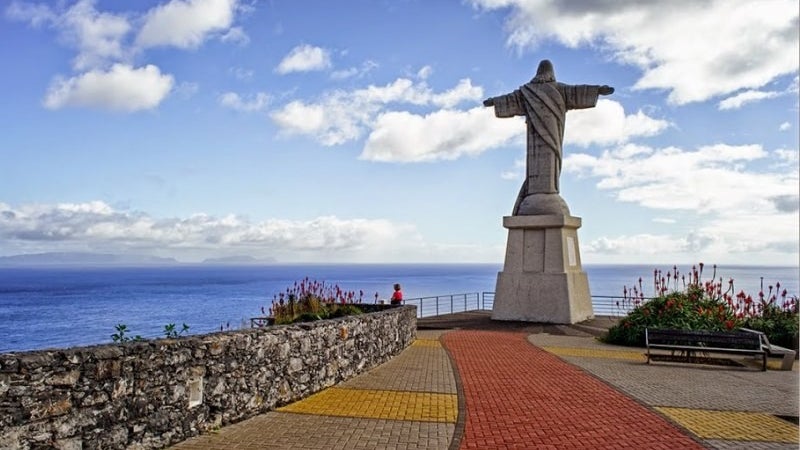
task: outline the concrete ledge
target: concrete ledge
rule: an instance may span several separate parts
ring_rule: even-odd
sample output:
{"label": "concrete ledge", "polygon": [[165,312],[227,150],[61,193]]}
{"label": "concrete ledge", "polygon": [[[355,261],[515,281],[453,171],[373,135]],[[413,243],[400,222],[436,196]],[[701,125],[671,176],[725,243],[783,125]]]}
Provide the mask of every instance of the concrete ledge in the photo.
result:
{"label": "concrete ledge", "polygon": [[503,216],[503,227],[510,229],[518,228],[533,229],[556,228],[569,228],[576,229],[581,227],[583,221],[580,217],[560,215],[534,215],[530,216]]}

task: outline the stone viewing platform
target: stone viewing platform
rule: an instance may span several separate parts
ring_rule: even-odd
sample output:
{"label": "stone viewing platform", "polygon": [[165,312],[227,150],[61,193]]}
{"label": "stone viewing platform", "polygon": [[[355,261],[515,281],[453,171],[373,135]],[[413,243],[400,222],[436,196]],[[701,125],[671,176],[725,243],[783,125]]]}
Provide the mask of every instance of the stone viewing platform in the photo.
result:
{"label": "stone viewing platform", "polygon": [[740,367],[669,364],[645,365],[644,349],[606,345],[594,338],[615,321],[604,317],[572,325],[493,321],[486,310],[418,319],[416,340],[397,357],[361,375],[305,399],[174,446],[174,450],[239,449],[536,449],[617,449],[622,448],[651,449],[796,449],[798,445],[798,371],[776,371],[779,361],[771,361],[767,373],[745,360]]}
{"label": "stone viewing platform", "polygon": [[[0,376],[0,448],[171,448],[176,450],[237,449],[434,449],[585,448],[600,449],[639,448],[796,449],[798,445],[798,370],[779,371],[780,360],[770,360],[768,372],[761,372],[757,360],[738,358],[740,365],[718,366],[661,363],[647,366],[643,349],[606,345],[595,338],[616,321],[606,316],[571,325],[492,320],[488,310],[417,319],[413,307],[401,307],[362,316],[299,325],[253,330],[122,345],[109,345],[59,351],[3,355]],[[201,398],[192,389],[200,362],[206,365]],[[199,413],[194,420],[177,417],[187,411]],[[13,409],[12,401],[27,393],[28,398]],[[19,376],[35,382],[25,388],[19,381]]]}

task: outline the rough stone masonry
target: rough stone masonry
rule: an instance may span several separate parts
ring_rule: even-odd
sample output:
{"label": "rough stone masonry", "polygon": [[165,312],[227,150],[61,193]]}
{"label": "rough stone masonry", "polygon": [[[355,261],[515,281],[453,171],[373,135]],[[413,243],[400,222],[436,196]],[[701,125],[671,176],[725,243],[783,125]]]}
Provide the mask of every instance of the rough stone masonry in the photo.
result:
{"label": "rough stone masonry", "polygon": [[354,376],[386,361],[412,343],[416,335],[416,308],[409,306],[392,308],[375,308],[376,312],[330,320],[286,326],[276,326],[177,338],[0,355],[0,448],[29,449],[44,448],[69,449],[142,449],[161,448],[207,431],[257,415],[302,398]]}

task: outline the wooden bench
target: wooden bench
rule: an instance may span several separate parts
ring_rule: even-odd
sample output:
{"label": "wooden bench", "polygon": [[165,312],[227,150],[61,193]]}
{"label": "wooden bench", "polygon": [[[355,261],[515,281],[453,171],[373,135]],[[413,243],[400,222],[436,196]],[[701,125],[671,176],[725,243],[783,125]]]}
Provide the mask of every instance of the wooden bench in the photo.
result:
{"label": "wooden bench", "polygon": [[770,356],[776,356],[782,358],[780,370],[787,371],[791,371],[796,358],[797,352],[794,350],[788,349],[780,346],[774,345],[770,343],[767,336],[763,332],[744,328],[741,328],[740,330],[751,333],[757,334],[760,338],[762,349]]}
{"label": "wooden bench", "polygon": [[720,332],[700,330],[651,329],[645,328],[645,338],[647,350],[647,364],[651,362],[651,349],[658,349],[671,350],[674,356],[674,351],[679,351],[685,354],[685,361],[692,362],[694,353],[698,352],[705,353],[710,352],[762,356],[762,370],[766,372],[767,352],[763,347],[761,337],[758,333],[745,331]]}

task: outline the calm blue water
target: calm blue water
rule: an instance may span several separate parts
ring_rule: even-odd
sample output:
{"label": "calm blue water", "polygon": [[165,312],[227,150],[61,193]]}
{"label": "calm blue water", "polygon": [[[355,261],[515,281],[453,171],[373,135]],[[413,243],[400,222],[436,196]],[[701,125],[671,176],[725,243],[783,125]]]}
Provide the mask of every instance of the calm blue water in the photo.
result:
{"label": "calm blue water", "polygon": [[[0,352],[56,348],[112,342],[110,338],[117,323],[125,323],[132,333],[148,337],[160,337],[165,323],[188,324],[192,334],[216,331],[221,326],[239,328],[248,318],[261,315],[261,307],[269,308],[273,296],[305,277],[330,284],[337,284],[344,290],[364,291],[364,301],[372,303],[376,292],[382,299],[390,297],[393,282],[402,283],[405,299],[455,293],[494,291],[499,264],[423,264],[405,265],[282,265],[251,267],[227,267],[191,266],[129,268],[0,268]],[[646,295],[652,294],[652,272],[655,267],[666,271],[667,267],[604,265],[585,265],[593,295],[621,296],[623,285],[632,286],[640,276],[644,279]],[[798,269],[787,267],[719,267],[717,277],[734,278],[737,288],[756,294],[763,276],[765,286],[779,282],[793,295],[798,294]],[[678,267],[688,272],[689,267]]]}

